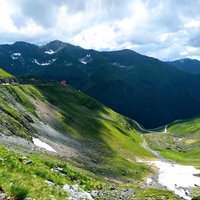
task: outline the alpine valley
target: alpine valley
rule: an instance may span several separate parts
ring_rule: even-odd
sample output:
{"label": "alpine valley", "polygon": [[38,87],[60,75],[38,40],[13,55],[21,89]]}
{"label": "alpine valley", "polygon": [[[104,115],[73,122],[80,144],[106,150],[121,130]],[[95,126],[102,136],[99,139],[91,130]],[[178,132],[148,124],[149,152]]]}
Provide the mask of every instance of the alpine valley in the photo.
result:
{"label": "alpine valley", "polygon": [[103,52],[88,50],[59,41],[53,41],[45,45],[39,46],[23,42],[17,42],[12,45],[0,45],[0,52],[0,192],[0,199],[27,200],[61,200],[65,199],[82,200],[90,199],[131,200],[157,200],[200,199],[200,116],[200,78],[198,66],[198,61],[186,59],[182,61],[164,62],[154,58],[141,55],[131,50],[126,49],[117,51]]}
{"label": "alpine valley", "polygon": [[200,95],[199,91],[200,85],[200,76],[187,73],[176,68],[168,63],[162,62],[153,58],[141,55],[133,51],[127,49],[113,52],[100,52],[93,50],[86,50],[80,47],[58,41],[54,41],[42,46],[38,46],[23,42],[17,42],[12,45],[0,45],[0,65],[3,69],[16,76],[35,76],[47,80],[59,81],[66,80],[70,85],[103,103],[118,112],[137,121],[147,128],[155,128],[163,125],[178,119],[183,119],[192,117],[200,113]]}

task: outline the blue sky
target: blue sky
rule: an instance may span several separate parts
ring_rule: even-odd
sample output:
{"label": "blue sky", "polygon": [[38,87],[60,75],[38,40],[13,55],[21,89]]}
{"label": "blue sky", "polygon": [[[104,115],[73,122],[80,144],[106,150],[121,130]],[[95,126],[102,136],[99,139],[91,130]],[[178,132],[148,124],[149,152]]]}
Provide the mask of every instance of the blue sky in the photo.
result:
{"label": "blue sky", "polygon": [[83,0],[4,0],[0,0],[0,43],[12,43],[20,40],[38,44],[42,44],[57,39],[87,48],[93,48],[97,50],[115,50],[127,48],[134,50],[140,53],[158,58],[162,60],[173,60],[186,57],[200,59],[200,0]]}

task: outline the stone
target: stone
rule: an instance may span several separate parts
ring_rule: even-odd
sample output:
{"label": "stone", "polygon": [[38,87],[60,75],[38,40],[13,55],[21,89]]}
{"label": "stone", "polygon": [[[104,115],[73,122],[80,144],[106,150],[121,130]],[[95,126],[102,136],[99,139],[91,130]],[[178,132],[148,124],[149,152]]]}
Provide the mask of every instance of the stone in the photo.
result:
{"label": "stone", "polygon": [[24,163],[27,165],[29,165],[33,163],[33,161],[32,160],[28,160],[28,161]]}
{"label": "stone", "polygon": [[109,187],[110,190],[114,190],[117,189],[113,186]]}
{"label": "stone", "polygon": [[34,200],[30,197],[27,197],[23,200]]}
{"label": "stone", "polygon": [[57,166],[55,167],[53,167],[52,170],[56,172],[60,172],[59,173],[63,172],[63,168],[61,168]]}
{"label": "stone", "polygon": [[45,180],[45,184],[46,182],[49,186],[53,186],[56,185],[52,182],[48,180]]}
{"label": "stone", "polygon": [[93,190],[90,192],[91,196],[95,198],[99,196],[99,191],[97,190]]}
{"label": "stone", "polygon": [[7,198],[5,193],[1,192],[0,193],[0,200],[6,200]]}
{"label": "stone", "polygon": [[92,158],[92,162],[96,164],[98,163],[97,160],[93,159]]}
{"label": "stone", "polygon": [[92,195],[85,191],[78,187],[80,186],[76,185],[78,184],[71,186],[67,184],[66,183],[63,187],[63,190],[71,195],[71,200],[93,200]]}
{"label": "stone", "polygon": [[63,190],[67,192],[69,192],[71,188],[70,185],[66,184],[63,186]]}
{"label": "stone", "polygon": [[72,186],[71,186],[73,190],[78,191],[79,190],[79,186],[80,185],[76,184]]}

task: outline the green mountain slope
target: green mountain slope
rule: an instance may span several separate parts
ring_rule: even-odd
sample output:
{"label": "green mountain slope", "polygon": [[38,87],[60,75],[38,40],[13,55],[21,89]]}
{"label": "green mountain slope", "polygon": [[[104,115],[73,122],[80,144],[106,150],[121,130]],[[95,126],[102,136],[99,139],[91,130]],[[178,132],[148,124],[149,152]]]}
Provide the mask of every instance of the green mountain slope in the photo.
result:
{"label": "green mountain slope", "polygon": [[133,51],[127,49],[118,51],[108,52],[100,52],[93,50],[87,50],[80,47],[58,41],[54,41],[42,46],[38,46],[22,42],[17,42],[12,45],[0,45],[0,65],[7,71],[17,76],[34,76],[50,81],[55,80],[57,81],[66,80],[69,84],[101,102],[114,110],[139,122],[146,128],[155,128],[171,122],[177,119],[184,119],[192,117],[200,113],[200,109],[199,105],[200,101],[199,89],[200,85],[200,76],[192,74],[182,71],[171,65],[154,58],[141,55]]}
{"label": "green mountain slope", "polygon": [[9,78],[13,77],[13,76],[2,69],[0,67],[0,77]]}
{"label": "green mountain slope", "polygon": [[[153,133],[145,135],[145,137],[148,142],[152,148],[161,152],[161,155],[169,159],[177,161],[184,164],[188,164],[200,166],[200,117],[195,118],[184,120],[179,120],[172,123],[167,126],[167,130],[166,133],[162,132],[163,133]],[[165,140],[165,143],[161,142]]]}
{"label": "green mountain slope", "polygon": [[8,73],[2,69],[0,67],[0,84],[8,84],[12,83],[13,84],[17,84],[17,79],[12,75]]}
{"label": "green mountain slope", "polygon": [[195,59],[194,59],[184,58],[186,59],[182,59],[169,62],[167,63],[169,64],[175,67],[176,67],[181,70],[188,72],[192,74],[200,74],[200,61]]}
{"label": "green mountain slope", "polygon": [[[141,193],[141,188],[144,178],[153,171],[150,167],[136,161],[138,158],[143,159],[151,159],[155,157],[141,145],[143,141],[135,123],[85,95],[68,86],[55,85],[39,85],[35,86],[29,85],[0,85],[0,139],[2,147],[0,147],[0,188],[10,196],[16,199],[25,196],[30,196],[36,199],[44,199],[52,194],[57,199],[62,199],[68,195],[60,189],[48,186],[45,182],[45,179],[51,181],[62,188],[63,184],[74,184],[78,183],[84,190],[100,189],[107,190],[112,193],[108,188],[111,184],[121,188],[125,187],[134,188],[134,191]],[[37,138],[45,142],[55,149],[57,153],[52,155],[47,154],[44,149],[42,153],[38,151],[43,149],[39,149],[32,143],[32,137]],[[169,192],[153,190],[154,195],[158,193],[158,197],[167,196],[172,199],[177,199]],[[56,166],[63,167],[65,176],[58,174],[50,169]],[[138,196],[138,199],[143,198],[151,193],[144,191],[144,194]],[[31,160],[32,164],[25,164]],[[120,198],[115,196],[114,200]],[[41,188],[44,191],[40,194]]]}

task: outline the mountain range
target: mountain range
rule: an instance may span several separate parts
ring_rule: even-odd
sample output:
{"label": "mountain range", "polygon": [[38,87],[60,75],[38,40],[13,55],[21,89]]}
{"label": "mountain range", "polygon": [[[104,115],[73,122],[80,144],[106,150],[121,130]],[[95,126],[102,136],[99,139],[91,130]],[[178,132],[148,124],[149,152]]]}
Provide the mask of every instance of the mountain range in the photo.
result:
{"label": "mountain range", "polygon": [[[179,120],[154,130],[146,130],[135,121],[119,114],[90,97],[63,82],[46,81],[30,77],[18,79],[0,68],[0,172],[0,198],[5,200],[12,199],[17,200],[36,199],[40,200],[49,199],[91,199],[111,199],[116,200],[121,199],[126,200],[133,199],[138,200],[149,199],[154,200],[167,199],[171,200],[186,199],[199,199],[199,170],[195,168],[200,166],[199,142],[200,118],[197,117],[185,120]],[[87,59],[92,59],[88,54]],[[173,174],[174,179],[170,178]]]}
{"label": "mountain range", "polygon": [[[9,84],[0,84],[0,184],[0,199],[4,199],[23,200],[28,198],[40,200],[49,199],[55,199],[59,200],[70,199],[70,195],[74,199],[92,200],[91,194],[96,199],[112,199],[116,200],[123,197],[124,200],[133,199],[136,190],[130,189],[140,185],[145,177],[152,172],[149,166],[136,162],[136,158],[145,159],[156,158],[153,154],[143,147],[142,143],[143,139],[136,123],[129,119],[117,113],[93,99],[69,86],[58,84],[45,84],[31,85],[25,84],[13,85],[12,81],[14,77],[0,69],[0,77],[2,81]],[[174,196],[169,192],[164,190],[162,196]],[[139,186],[136,193],[139,194],[141,190]],[[93,193],[85,193],[84,191],[93,191]],[[159,190],[154,191],[159,194]]]}
{"label": "mountain range", "polygon": [[155,128],[163,125],[178,119],[182,119],[197,116],[200,112],[200,95],[199,91],[200,85],[200,75],[190,73],[186,72],[185,68],[181,66],[179,61],[167,63],[154,58],[145,56],[131,50],[126,49],[117,51],[105,52],[96,51],[91,49],[87,50],[80,47],[58,41],[53,41],[45,45],[38,46],[24,42],[17,42],[12,45],[0,45],[0,65],[2,68],[16,76],[29,76],[38,77],[47,81],[59,81],[66,80],[68,84],[96,99],[116,111],[137,121],[147,128]]}
{"label": "mountain range", "polygon": [[184,58],[186,59],[181,59],[170,62],[167,63],[170,64],[176,67],[181,70],[188,72],[192,74],[200,74],[200,61],[195,59],[194,59]]}

